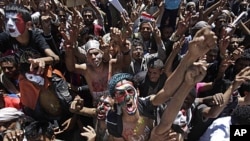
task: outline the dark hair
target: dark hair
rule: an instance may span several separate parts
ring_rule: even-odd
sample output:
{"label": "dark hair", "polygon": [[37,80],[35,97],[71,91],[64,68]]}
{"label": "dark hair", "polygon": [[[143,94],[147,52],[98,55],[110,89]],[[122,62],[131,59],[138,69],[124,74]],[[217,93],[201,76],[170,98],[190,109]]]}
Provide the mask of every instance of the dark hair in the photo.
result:
{"label": "dark hair", "polygon": [[17,67],[19,63],[18,59],[13,55],[8,55],[0,58],[0,63],[6,62],[10,62],[14,64],[14,66],[16,66]]}
{"label": "dark hair", "polygon": [[246,80],[248,81],[243,82],[239,88],[238,87],[238,91],[241,96],[245,96],[244,93],[245,91],[250,92],[250,80]]}
{"label": "dark hair", "polygon": [[140,40],[135,37],[136,38],[132,40],[132,46],[131,44],[132,47],[141,46],[143,47],[144,46],[141,40]]}
{"label": "dark hair", "polygon": [[34,139],[42,135],[44,135],[49,138],[51,139],[53,137],[54,133],[53,127],[51,123],[46,121],[35,121],[31,123],[24,128],[26,138],[29,140],[30,139]]}
{"label": "dark hair", "polygon": [[150,22],[146,20],[142,20],[139,26],[139,32],[141,29],[143,24],[152,24]]}
{"label": "dark hair", "polygon": [[84,7],[81,12],[82,17],[83,15],[83,13],[87,12],[91,12],[94,17],[96,16],[96,14],[94,10],[92,8],[88,7]]}
{"label": "dark hair", "polygon": [[236,60],[235,63],[235,64],[239,62],[238,61],[242,60],[246,61],[250,61],[250,52],[249,51],[250,49],[246,49],[245,51],[244,49],[244,52],[241,56],[241,57]]}
{"label": "dark hair", "polygon": [[29,59],[32,58],[32,59],[41,57],[42,56],[38,53],[40,52],[29,51],[25,51],[21,54],[20,59],[20,72],[23,73],[29,72],[30,68],[30,64]]}
{"label": "dark hair", "polygon": [[231,121],[233,125],[237,124],[242,125],[250,125],[250,106],[246,105],[247,106],[239,106],[234,109],[231,115]]}
{"label": "dark hair", "polygon": [[5,14],[8,13],[19,13],[21,14],[24,21],[27,22],[32,20],[31,17],[30,11],[22,5],[18,4],[8,4],[10,5],[6,5],[5,10]]}

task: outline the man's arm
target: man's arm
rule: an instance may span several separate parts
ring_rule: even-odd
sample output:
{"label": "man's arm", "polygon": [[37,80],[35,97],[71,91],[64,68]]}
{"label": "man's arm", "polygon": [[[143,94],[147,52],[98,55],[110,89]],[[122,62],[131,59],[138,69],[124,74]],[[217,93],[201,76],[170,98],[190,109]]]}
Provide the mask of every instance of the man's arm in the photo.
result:
{"label": "man's arm", "polygon": [[206,74],[206,70],[205,63],[197,63],[189,68],[185,74],[185,78],[176,93],[171,100],[164,111],[159,124],[155,127],[154,134],[160,134],[158,135],[164,134],[164,133],[169,131],[173,122],[176,117],[176,116],[181,108],[182,105],[186,97],[189,93],[192,88],[194,88],[195,84],[203,79]]}
{"label": "man's arm", "polygon": [[152,96],[151,97],[152,104],[156,106],[161,104],[165,102],[168,98],[172,96],[179,87],[184,78],[184,75],[186,71],[192,64],[194,62],[200,57],[204,55],[212,48],[216,46],[217,41],[217,37],[216,37],[214,32],[210,29],[206,27],[198,31],[195,36],[193,40],[189,43],[189,49],[186,54],[180,62],[180,63],[174,71],[169,77],[166,81],[163,87],[156,95]]}

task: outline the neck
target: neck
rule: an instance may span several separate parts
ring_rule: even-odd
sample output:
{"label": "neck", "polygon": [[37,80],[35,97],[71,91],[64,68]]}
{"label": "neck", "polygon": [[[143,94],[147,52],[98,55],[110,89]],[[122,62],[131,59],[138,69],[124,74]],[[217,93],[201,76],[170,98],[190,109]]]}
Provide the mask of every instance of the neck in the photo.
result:
{"label": "neck", "polygon": [[17,41],[22,45],[27,45],[29,42],[29,33],[27,29],[23,34],[17,37],[16,38]]}
{"label": "neck", "polygon": [[99,63],[101,64],[97,67],[95,67],[95,71],[98,72],[102,72],[104,67],[103,63]]}
{"label": "neck", "polygon": [[128,115],[127,113],[123,113],[123,121],[128,122],[137,122],[140,117],[138,110],[137,110],[135,114],[133,115]]}

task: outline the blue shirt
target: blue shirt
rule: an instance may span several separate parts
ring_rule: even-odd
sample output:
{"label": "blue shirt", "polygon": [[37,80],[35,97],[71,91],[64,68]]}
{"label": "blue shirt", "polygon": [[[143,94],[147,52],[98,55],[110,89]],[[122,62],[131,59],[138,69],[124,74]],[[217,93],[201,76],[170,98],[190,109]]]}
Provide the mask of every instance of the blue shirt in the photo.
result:
{"label": "blue shirt", "polygon": [[165,9],[172,10],[178,9],[181,2],[181,0],[165,0]]}

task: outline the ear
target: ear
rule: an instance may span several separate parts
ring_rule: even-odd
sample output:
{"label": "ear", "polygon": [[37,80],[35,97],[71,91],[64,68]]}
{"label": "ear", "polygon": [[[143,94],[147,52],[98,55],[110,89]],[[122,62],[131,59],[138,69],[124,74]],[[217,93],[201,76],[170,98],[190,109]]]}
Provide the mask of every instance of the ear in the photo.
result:
{"label": "ear", "polygon": [[140,95],[140,91],[139,88],[136,88],[136,90],[139,98]]}
{"label": "ear", "polygon": [[164,69],[161,69],[160,75],[161,74],[165,73],[164,72]]}
{"label": "ear", "polygon": [[32,27],[32,21],[28,21],[27,23],[26,21],[26,29],[31,29]]}
{"label": "ear", "polygon": [[55,135],[52,135],[51,139],[52,141],[55,140]]}
{"label": "ear", "polygon": [[250,95],[250,92],[246,91],[242,92],[244,93],[244,96]]}

